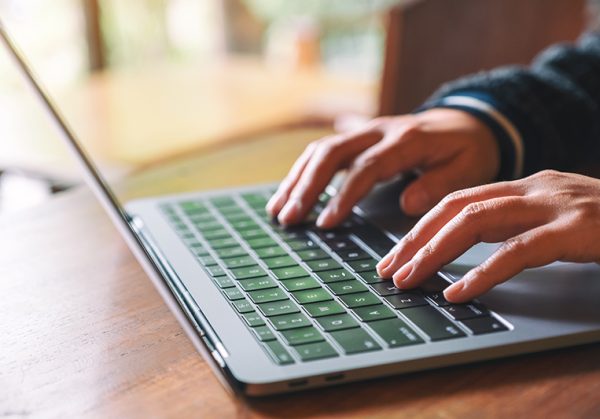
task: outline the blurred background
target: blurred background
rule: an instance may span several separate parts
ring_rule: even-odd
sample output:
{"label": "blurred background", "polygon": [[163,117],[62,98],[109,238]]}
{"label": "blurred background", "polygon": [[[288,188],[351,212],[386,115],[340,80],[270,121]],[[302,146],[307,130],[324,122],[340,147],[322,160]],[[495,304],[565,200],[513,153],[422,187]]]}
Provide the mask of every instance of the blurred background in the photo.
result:
{"label": "blurred background", "polygon": [[[509,63],[527,63],[542,47],[559,40],[574,40],[590,18],[590,5],[581,0],[129,0],[0,0],[0,17],[90,153],[101,162],[109,177],[118,177],[196,151],[242,140],[265,131],[303,126],[329,127],[351,114],[364,119],[375,115],[408,112],[423,101],[439,84],[463,74]],[[44,111],[26,86],[3,47],[0,53],[0,213],[15,211],[45,201],[49,196],[79,183],[81,178]]]}

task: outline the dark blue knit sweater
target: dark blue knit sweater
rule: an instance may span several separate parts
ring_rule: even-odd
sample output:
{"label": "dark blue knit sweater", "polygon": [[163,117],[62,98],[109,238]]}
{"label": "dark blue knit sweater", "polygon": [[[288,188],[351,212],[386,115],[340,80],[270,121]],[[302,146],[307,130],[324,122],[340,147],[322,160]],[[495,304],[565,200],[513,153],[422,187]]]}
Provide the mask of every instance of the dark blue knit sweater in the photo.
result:
{"label": "dark blue knit sweater", "polygon": [[[600,163],[600,32],[585,34],[575,45],[565,44],[552,46],[537,57],[530,67],[511,66],[469,76],[442,86],[424,107],[440,106],[444,98],[451,96],[469,96],[488,103],[510,120],[520,133],[524,150],[522,176],[547,168],[568,171],[584,165]],[[502,163],[501,177],[506,178],[511,171],[515,150],[503,131],[481,112],[472,109],[472,113],[491,126],[500,142]]]}

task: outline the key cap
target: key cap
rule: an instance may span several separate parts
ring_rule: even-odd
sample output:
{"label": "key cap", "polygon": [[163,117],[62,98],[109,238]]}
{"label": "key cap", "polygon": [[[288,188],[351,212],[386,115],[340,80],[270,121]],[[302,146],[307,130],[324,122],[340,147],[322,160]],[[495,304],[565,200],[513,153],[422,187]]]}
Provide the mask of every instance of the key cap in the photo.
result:
{"label": "key cap", "polygon": [[305,327],[284,331],[281,333],[286,343],[292,346],[323,341],[324,339],[320,332],[313,326],[308,326],[310,327]]}
{"label": "key cap", "polygon": [[203,265],[206,266],[210,266],[217,265],[217,262],[213,257],[209,256],[200,256],[202,257],[198,257],[198,261]]}
{"label": "key cap", "polygon": [[291,267],[274,269],[272,271],[276,277],[276,278],[281,280],[301,277],[308,276],[308,272],[300,266],[295,266]]}
{"label": "key cap", "polygon": [[215,250],[218,255],[221,259],[234,258],[248,255],[247,254],[247,253],[242,247],[238,246],[239,247],[233,247],[221,249],[217,249]]}
{"label": "key cap", "polygon": [[360,328],[353,329],[336,331],[331,332],[331,335],[334,339],[343,349],[345,354],[352,354],[380,350],[381,347],[367,332]]}
{"label": "key cap", "polygon": [[475,335],[490,333],[501,331],[505,331],[509,329],[498,320],[490,316],[480,317],[471,319],[463,320],[462,324]]}
{"label": "key cap", "polygon": [[258,238],[247,240],[247,244],[253,249],[258,249],[268,247],[276,246],[278,244],[270,237],[260,237],[262,238]]}
{"label": "key cap", "polygon": [[466,334],[433,307],[428,305],[428,306],[415,307],[407,308],[401,311],[405,316],[434,341],[466,336],[464,335]]}
{"label": "key cap", "polygon": [[332,300],[332,296],[323,288],[319,288],[317,289],[313,289],[298,291],[292,293],[294,297],[300,305],[325,301]]}
{"label": "key cap", "polygon": [[380,304],[380,300],[373,294],[367,291],[368,292],[357,293],[345,295],[341,295],[340,298],[344,304],[350,308],[367,306],[371,305]]}
{"label": "key cap", "polygon": [[348,264],[353,271],[356,272],[366,272],[373,271],[377,265],[377,261],[374,259],[370,259],[368,260],[363,260],[348,262]]}
{"label": "key cap", "polygon": [[251,192],[249,193],[245,193],[241,195],[243,200],[247,202],[249,206],[262,206],[266,205],[267,201],[267,198],[261,193]]}
{"label": "key cap", "polygon": [[298,354],[302,361],[309,361],[326,358],[334,357],[338,356],[338,355],[334,348],[327,342],[323,340],[323,342],[312,343],[303,345],[295,346],[294,349]]}
{"label": "key cap", "polygon": [[269,277],[265,276],[265,277],[252,278],[246,279],[241,280],[238,282],[242,289],[246,292],[278,287],[276,281]]}
{"label": "key cap", "polygon": [[313,241],[309,239],[304,239],[306,240],[294,240],[286,241],[287,243],[293,251],[299,251],[309,249],[318,248],[318,245]]}
{"label": "key cap", "polygon": [[300,313],[292,313],[294,314],[289,314],[274,316],[269,318],[269,320],[272,324],[276,331],[280,331],[303,327],[311,325],[310,321],[304,314]]}
{"label": "key cap", "polygon": [[279,301],[260,304],[259,303],[258,307],[263,314],[267,317],[286,314],[295,313],[300,311],[296,304],[289,300],[285,300],[283,301]]}
{"label": "key cap", "polygon": [[237,257],[225,259],[223,262],[228,269],[232,269],[252,266],[256,264],[256,261],[252,257],[247,255]]}
{"label": "key cap", "polygon": [[403,293],[403,291],[397,288],[391,280],[386,282],[373,284],[372,287],[380,296],[385,296],[401,294]]}
{"label": "key cap", "polygon": [[325,271],[316,273],[317,277],[323,282],[328,284],[333,282],[349,280],[355,278],[347,270],[343,269],[336,269],[338,270]]}
{"label": "key cap", "polygon": [[416,344],[420,343],[424,343],[423,339],[418,336],[405,322],[400,319],[397,318],[393,319],[380,320],[371,322],[369,325],[375,332],[378,335],[387,343],[390,348],[398,347]]}
{"label": "key cap", "polygon": [[270,247],[257,249],[255,250],[258,256],[262,259],[264,259],[274,257],[287,255],[286,251],[282,248],[279,246],[274,246]]}
{"label": "key cap", "polygon": [[404,309],[410,307],[420,306],[424,305],[428,305],[427,301],[421,295],[411,292],[405,292],[400,294],[384,297],[387,301],[391,303],[394,308],[399,309]]}
{"label": "key cap", "polygon": [[371,284],[384,282],[388,282],[390,280],[386,280],[380,277],[374,269],[373,271],[369,271],[365,272],[357,273],[357,276],[366,282],[366,283]]}
{"label": "key cap", "polygon": [[244,216],[233,221],[230,221],[231,226],[237,231],[239,232],[239,231],[251,229],[255,229],[259,228],[259,225],[249,217],[248,216]]}
{"label": "key cap", "polygon": [[263,238],[268,237],[264,230],[263,230],[259,228],[257,229],[253,229],[243,230],[238,233],[246,240],[246,241],[258,238]]}
{"label": "key cap", "polygon": [[297,291],[317,288],[321,288],[321,286],[314,278],[310,277],[304,277],[300,278],[297,278],[286,280],[281,281],[281,283],[285,288],[286,290],[291,291]]}
{"label": "key cap", "polygon": [[439,292],[436,292],[430,293],[426,295],[428,299],[432,301],[435,305],[440,306],[446,306],[450,304],[445,298],[442,291]]}
{"label": "key cap", "polygon": [[218,265],[213,265],[215,266],[210,266],[206,268],[209,273],[212,277],[217,277],[224,276],[226,275],[224,270]]}
{"label": "key cap", "polygon": [[298,265],[298,263],[294,259],[289,256],[282,256],[273,258],[265,259],[264,261],[266,265],[267,265],[269,269],[281,268],[285,267],[289,267]]}
{"label": "key cap", "polygon": [[341,305],[335,301],[327,301],[321,302],[308,304],[303,306],[307,311],[311,317],[317,317],[330,315],[335,314],[345,313],[345,309]]}
{"label": "key cap", "polygon": [[308,249],[310,250],[305,250],[297,252],[297,253],[301,259],[302,260],[306,262],[311,261],[323,259],[326,259],[330,257],[324,250],[320,249]]}
{"label": "key cap", "polygon": [[357,280],[347,280],[349,281],[344,281],[329,283],[328,286],[332,291],[336,295],[341,295],[350,294],[354,293],[367,291],[367,289],[362,283]]}
{"label": "key cap", "polygon": [[256,304],[272,302],[286,300],[290,299],[285,292],[279,288],[270,288],[268,289],[263,289],[249,292],[248,295],[252,301]]}
{"label": "key cap", "polygon": [[275,336],[271,330],[266,326],[259,326],[251,329],[259,340],[264,342],[266,341],[275,340]]}
{"label": "key cap", "polygon": [[358,249],[346,249],[336,252],[344,261],[348,262],[362,260],[370,259],[371,257],[369,254],[362,250]]}
{"label": "key cap", "polygon": [[207,230],[209,231],[201,230],[202,234],[206,240],[213,240],[223,238],[230,237],[229,233],[226,229],[222,228],[216,228],[218,229]]}
{"label": "key cap", "polygon": [[489,313],[487,309],[480,304],[476,303],[471,303],[467,304],[453,304],[440,307],[453,318],[451,319],[458,320],[463,320],[472,318],[479,317],[487,316]]}
{"label": "key cap", "polygon": [[275,340],[263,343],[263,346],[266,348],[267,352],[273,360],[273,361],[279,365],[285,365],[294,363],[293,359],[289,353],[279,341]]}
{"label": "key cap", "polygon": [[232,197],[226,196],[217,196],[219,197],[214,197],[209,199],[209,200],[215,207],[220,208],[233,206],[237,206],[237,205]]}
{"label": "key cap", "polygon": [[242,300],[232,301],[232,304],[240,314],[251,312],[255,310],[254,309],[250,303],[245,299],[240,299]]}
{"label": "key cap", "polygon": [[318,272],[343,268],[339,263],[332,259],[324,259],[322,260],[310,261],[306,263],[312,272]]}
{"label": "key cap", "polygon": [[231,273],[234,278],[238,280],[259,277],[267,276],[267,274],[259,265],[257,265],[247,267],[231,269]]}
{"label": "key cap", "polygon": [[262,318],[257,312],[253,311],[254,312],[250,312],[243,314],[242,315],[242,316],[247,325],[250,327],[264,326],[265,324],[264,320]]}
{"label": "key cap", "polygon": [[356,249],[358,248],[356,244],[351,240],[348,238],[343,238],[341,239],[337,239],[329,241],[326,241],[327,245],[334,251],[336,252],[345,250]]}
{"label": "key cap", "polygon": [[209,241],[210,246],[214,249],[218,249],[230,247],[234,247],[239,246],[239,244],[237,240],[232,237],[228,237],[224,238],[216,239]]}
{"label": "key cap", "polygon": [[353,312],[358,316],[360,320],[364,322],[368,322],[372,321],[393,318],[397,318],[396,314],[389,308],[383,304],[354,308]]}
{"label": "key cap", "polygon": [[332,332],[330,331],[349,329],[354,328],[359,326],[355,319],[351,315],[344,313],[345,314],[331,315],[322,317],[318,317],[316,320],[326,332]]}
{"label": "key cap", "polygon": [[222,291],[230,301],[243,299],[245,298],[242,292],[236,287],[232,287],[230,288],[222,289]]}
{"label": "key cap", "polygon": [[214,282],[221,288],[226,288],[235,287],[235,285],[232,279],[227,276],[223,276],[221,277],[217,277],[213,278]]}

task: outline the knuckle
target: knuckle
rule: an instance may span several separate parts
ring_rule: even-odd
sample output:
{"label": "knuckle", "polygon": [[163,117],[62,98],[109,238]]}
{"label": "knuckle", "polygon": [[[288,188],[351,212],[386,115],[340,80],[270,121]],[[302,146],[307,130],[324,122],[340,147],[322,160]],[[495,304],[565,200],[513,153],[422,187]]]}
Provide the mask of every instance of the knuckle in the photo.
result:
{"label": "knuckle", "polygon": [[466,221],[471,222],[478,220],[484,217],[488,211],[488,205],[484,202],[475,202],[469,204],[462,209],[461,214],[461,219]]}
{"label": "knuckle", "polygon": [[422,261],[429,258],[429,257],[435,253],[435,247],[432,243],[428,243],[422,247],[417,253],[415,256],[415,260],[420,261]]}
{"label": "knuckle", "polygon": [[505,256],[512,257],[523,255],[524,251],[526,251],[528,246],[526,240],[522,238],[517,236],[509,239],[504,242],[501,246],[499,250],[501,254]]}

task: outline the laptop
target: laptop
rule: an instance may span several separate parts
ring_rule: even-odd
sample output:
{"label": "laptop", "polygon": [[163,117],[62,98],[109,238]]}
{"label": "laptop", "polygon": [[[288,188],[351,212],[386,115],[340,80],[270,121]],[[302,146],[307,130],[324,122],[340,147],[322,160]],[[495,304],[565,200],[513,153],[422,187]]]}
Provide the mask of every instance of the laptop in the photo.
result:
{"label": "laptop", "polygon": [[155,196],[123,203],[97,168],[95,157],[87,154],[0,24],[0,36],[22,72],[61,131],[67,145],[79,163],[89,185],[193,344],[226,388],[239,395],[262,396],[557,348],[600,341],[600,267],[595,264],[556,264],[526,271],[473,302],[457,305],[446,302],[441,291],[471,267],[477,265],[495,249],[495,245],[477,245],[417,289],[402,292],[376,274],[375,265],[407,231],[413,221],[399,215],[397,200],[403,181],[381,185],[355,208],[352,215],[336,230],[319,231],[311,221],[336,191],[332,185],[326,190],[306,223],[286,230],[269,218],[264,207],[277,184],[193,193]]}

